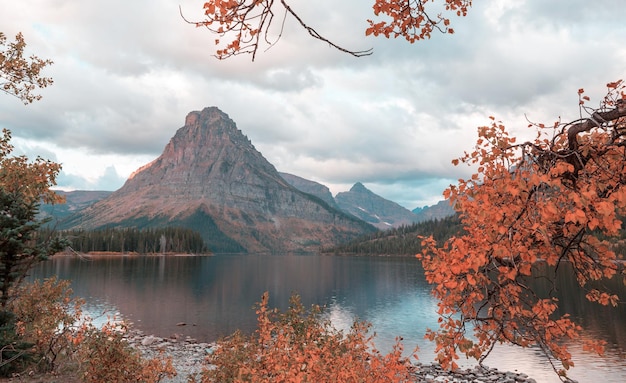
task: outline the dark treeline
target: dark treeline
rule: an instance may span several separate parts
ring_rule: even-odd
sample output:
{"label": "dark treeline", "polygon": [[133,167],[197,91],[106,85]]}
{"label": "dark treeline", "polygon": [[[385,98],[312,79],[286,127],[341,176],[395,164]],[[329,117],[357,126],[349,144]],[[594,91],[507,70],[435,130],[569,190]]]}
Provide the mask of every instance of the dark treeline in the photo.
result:
{"label": "dark treeline", "polygon": [[72,230],[62,231],[58,234],[68,240],[72,249],[78,252],[93,252],[150,253],[184,253],[201,254],[210,252],[200,234],[188,228],[176,227],[167,227],[163,228],[150,228],[141,230],[134,228],[107,228],[95,230]]}
{"label": "dark treeline", "polygon": [[[376,255],[413,255],[421,252],[421,240],[419,236],[431,236],[441,244],[450,237],[462,233],[462,225],[457,215],[442,219],[422,222],[374,233],[359,237],[347,243],[331,248],[322,248],[321,253]],[[610,238],[597,233],[598,239],[610,241],[613,250],[617,255],[618,259],[626,260],[626,220],[622,217],[622,228],[618,236]]]}
{"label": "dark treeline", "polygon": [[461,223],[457,216],[452,216],[446,218],[422,222],[403,226],[362,236],[345,244],[330,248],[325,248],[320,251],[324,253],[343,253],[368,255],[372,254],[395,255],[413,255],[421,252],[421,240],[418,236],[428,236],[433,235],[434,239],[441,243],[452,236],[460,233],[462,229]]}

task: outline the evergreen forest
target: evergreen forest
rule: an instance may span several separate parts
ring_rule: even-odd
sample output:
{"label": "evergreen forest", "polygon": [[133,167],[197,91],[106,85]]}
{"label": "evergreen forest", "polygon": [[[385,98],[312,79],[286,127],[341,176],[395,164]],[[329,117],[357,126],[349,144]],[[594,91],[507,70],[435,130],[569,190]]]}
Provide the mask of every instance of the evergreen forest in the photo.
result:
{"label": "evergreen forest", "polygon": [[398,227],[365,235],[341,245],[322,249],[321,253],[333,253],[367,255],[415,255],[421,251],[421,240],[420,236],[428,236],[432,235],[437,242],[442,242],[454,235],[459,234],[462,229],[461,222],[457,216],[452,216],[441,219],[433,220]]}
{"label": "evergreen forest", "polygon": [[144,229],[130,228],[106,228],[95,230],[85,230],[81,229],[62,231],[58,234],[66,238],[72,250],[82,253],[95,252],[111,252],[147,254],[170,253],[193,254],[202,254],[210,252],[200,234],[196,231],[187,228],[177,227],[165,227],[161,228],[148,228]]}
{"label": "evergreen forest", "polygon": [[[349,242],[334,247],[322,248],[321,253],[368,255],[414,255],[421,252],[421,237],[427,237],[431,235],[438,243],[442,243],[449,238],[462,233],[462,225],[457,215],[441,219],[431,220],[381,231],[359,237]],[[618,259],[626,260],[626,219],[622,218],[622,227],[619,238],[612,238],[611,248],[616,252]],[[602,240],[610,240],[605,236],[596,232],[597,237]]]}

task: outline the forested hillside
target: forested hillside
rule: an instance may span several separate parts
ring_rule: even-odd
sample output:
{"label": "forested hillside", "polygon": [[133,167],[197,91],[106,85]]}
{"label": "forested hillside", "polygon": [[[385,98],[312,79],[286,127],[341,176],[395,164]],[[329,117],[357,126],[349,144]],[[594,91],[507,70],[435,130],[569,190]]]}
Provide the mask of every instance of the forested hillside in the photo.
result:
{"label": "forested hillside", "polygon": [[[321,253],[375,255],[413,255],[421,252],[420,240],[419,236],[432,236],[441,243],[452,236],[461,233],[462,227],[458,215],[445,218],[422,222],[378,232],[360,237],[345,244],[330,248],[321,249]],[[618,240],[613,239],[612,246],[619,259],[626,260],[626,220],[622,218],[622,229]],[[597,236],[602,240],[607,240],[601,235]]]}
{"label": "forested hillside", "polygon": [[421,240],[418,236],[428,236],[432,235],[438,241],[443,241],[453,235],[458,234],[461,230],[461,223],[457,216],[453,216],[445,218],[417,223],[374,233],[360,237],[345,244],[330,248],[325,248],[320,251],[323,253],[337,253],[371,255],[413,255],[421,251]]}
{"label": "forested hillside", "polygon": [[70,230],[61,232],[60,235],[67,238],[73,250],[81,253],[94,252],[112,252],[145,254],[154,253],[168,253],[201,254],[210,252],[199,233],[190,229],[178,227],[167,227],[163,228],[153,228],[140,230],[135,228],[109,228],[97,230]]}

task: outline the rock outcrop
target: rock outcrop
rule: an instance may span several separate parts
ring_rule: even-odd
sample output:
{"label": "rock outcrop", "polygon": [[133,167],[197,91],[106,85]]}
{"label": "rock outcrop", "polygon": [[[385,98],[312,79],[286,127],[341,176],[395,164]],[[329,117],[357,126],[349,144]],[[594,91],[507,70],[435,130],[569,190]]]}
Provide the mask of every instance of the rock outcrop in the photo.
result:
{"label": "rock outcrop", "polygon": [[337,209],[339,208],[335,201],[333,196],[328,187],[324,185],[314,181],[308,180],[298,176],[287,173],[281,172],[279,174],[290,184],[301,191],[315,196],[319,198],[328,204],[332,207]]}
{"label": "rock outcrop", "polygon": [[375,230],[375,228],[358,219],[333,208],[316,197],[301,191],[290,185],[258,151],[230,118],[215,106],[188,113],[185,122],[166,146],[161,156],[134,172],[120,189],[67,220],[64,227],[93,229],[108,226],[134,226],[140,228],[170,225],[189,227],[199,231],[213,252],[277,252],[316,251],[318,247],[332,245]]}

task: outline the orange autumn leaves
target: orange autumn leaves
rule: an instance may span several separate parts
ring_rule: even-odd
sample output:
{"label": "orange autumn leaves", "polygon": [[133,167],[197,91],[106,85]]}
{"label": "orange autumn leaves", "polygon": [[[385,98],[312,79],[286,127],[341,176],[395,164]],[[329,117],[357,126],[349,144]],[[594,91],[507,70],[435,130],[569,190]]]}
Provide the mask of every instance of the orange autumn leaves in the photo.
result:
{"label": "orange autumn leaves", "polygon": [[218,342],[215,353],[206,358],[212,367],[203,371],[200,383],[221,382],[270,382],[297,383],[302,382],[391,383],[411,381],[411,366],[410,359],[403,356],[403,348],[398,340],[390,353],[383,355],[373,348],[372,340],[368,334],[368,324],[356,321],[347,333],[334,329],[329,320],[323,318],[321,310],[318,306],[314,306],[308,311],[304,309],[297,294],[292,296],[289,309],[284,313],[268,308],[269,295],[266,291],[256,311],[258,327],[256,333],[251,336],[245,336],[238,332]]}
{"label": "orange autumn leaves", "polygon": [[449,27],[450,19],[443,16],[442,10],[454,13],[458,16],[466,16],[472,0],[444,0],[439,4],[442,9],[438,9],[433,5],[427,4],[435,1],[421,0],[376,0],[373,6],[374,14],[385,20],[377,22],[368,19],[369,26],[366,31],[366,35],[374,34],[374,36],[383,35],[388,38],[393,37],[402,37],[411,43],[424,39],[430,38],[433,31],[437,30],[443,33],[454,34],[454,29]]}
{"label": "orange autumn leaves", "polygon": [[[270,47],[282,36],[285,19],[288,14],[294,17],[297,21],[312,37],[325,42],[335,48],[358,57],[371,54],[371,50],[361,51],[352,51],[335,44],[308,25],[290,5],[284,0],[277,1],[273,0],[212,0],[204,3],[203,7],[205,19],[198,22],[190,22],[198,27],[205,27],[219,36],[214,42],[216,46],[215,55],[219,60],[244,53],[252,54],[253,62],[261,43],[265,42]],[[368,36],[402,37],[411,43],[431,37],[433,31],[452,34],[454,30],[450,27],[450,19],[442,15],[452,13],[458,16],[465,16],[471,6],[471,0],[375,0],[372,8],[377,21],[367,20],[369,26],[364,33]],[[270,28],[275,16],[279,17],[280,27],[270,34]]]}
{"label": "orange autumn leaves", "polygon": [[53,63],[51,60],[45,60],[33,55],[29,57],[24,56],[26,45],[23,35],[19,32],[15,37],[15,42],[8,42],[4,33],[0,32],[0,91],[18,98],[26,105],[41,99],[41,95],[35,93],[36,90],[45,88],[53,83],[52,79],[41,75],[42,70]]}
{"label": "orange autumn leaves", "polygon": [[[223,0],[213,0],[205,3],[203,7],[206,18],[204,21],[193,23],[199,27],[206,27],[212,32],[217,34],[221,37],[215,39],[216,50],[215,57],[222,59],[241,53],[251,53],[255,56],[260,40],[261,32],[270,26],[274,16],[272,9],[275,0],[251,0],[245,1]],[[231,40],[223,44],[220,38],[227,35],[232,36]]]}
{"label": "orange autumn leaves", "polygon": [[9,304],[9,309],[16,317],[16,330],[20,341],[30,345],[28,350],[24,350],[27,357],[28,364],[20,365],[20,358],[13,363],[20,368],[16,371],[48,372],[51,376],[61,372],[61,376],[77,376],[71,380],[89,383],[114,382],[137,382],[156,383],[176,375],[171,358],[160,355],[151,359],[144,359],[138,350],[129,344],[125,335],[128,329],[125,324],[112,318],[103,325],[96,327],[89,318],[83,315],[84,301],[74,297],[68,280],[59,280],[53,277],[44,280],[40,280],[17,287],[15,297]]}
{"label": "orange autumn leaves", "polygon": [[41,200],[46,203],[60,203],[64,202],[64,198],[53,191],[50,188],[56,185],[56,179],[61,169],[61,165],[57,163],[38,157],[32,162],[25,156],[16,156],[12,155],[14,147],[10,143],[11,137],[11,133],[8,129],[3,129],[0,139],[0,187],[7,192],[21,194],[28,203],[37,203]]}
{"label": "orange autumn leaves", "polygon": [[[434,285],[433,294],[439,299],[440,329],[426,334],[429,339],[436,341],[439,361],[446,366],[454,366],[460,352],[479,359],[487,356],[496,342],[507,342],[524,346],[538,345],[549,357],[558,359],[566,369],[574,364],[562,339],[578,339],[581,328],[567,315],[555,317],[559,302],[551,296],[542,296],[530,288],[533,266],[540,261],[557,268],[561,261],[571,264],[578,282],[583,288],[589,282],[612,277],[619,272],[617,258],[607,241],[598,239],[618,236],[621,225],[620,217],[626,217],[626,116],[624,82],[609,83],[609,92],[598,109],[588,110],[589,118],[568,124],[557,123],[548,128],[539,124],[536,140],[517,144],[515,138],[509,136],[504,126],[493,118],[490,126],[480,128],[478,141],[473,151],[454,161],[475,167],[477,171],[469,180],[461,180],[444,193],[454,203],[464,226],[464,234],[450,239],[439,247],[432,238],[423,239],[424,251],[418,255],[423,261],[428,282]],[[588,290],[587,299],[606,305],[617,305],[619,298],[609,291]],[[602,341],[588,342],[585,347],[602,352]],[[586,100],[580,91],[581,102]]]}

